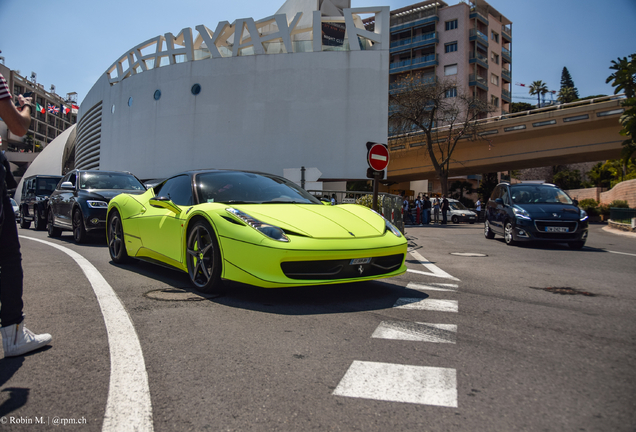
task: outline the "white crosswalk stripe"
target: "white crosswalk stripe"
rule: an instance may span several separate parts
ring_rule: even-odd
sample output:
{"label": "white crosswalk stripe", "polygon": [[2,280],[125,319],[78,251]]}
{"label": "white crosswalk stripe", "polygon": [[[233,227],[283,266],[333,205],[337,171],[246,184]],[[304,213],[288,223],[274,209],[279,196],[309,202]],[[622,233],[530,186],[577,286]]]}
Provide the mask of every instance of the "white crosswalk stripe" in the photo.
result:
{"label": "white crosswalk stripe", "polygon": [[449,407],[457,407],[457,382],[455,369],[442,368],[359,361],[354,361],[333,393],[333,395],[377,400]]}
{"label": "white crosswalk stripe", "polygon": [[448,300],[413,298],[399,298],[393,307],[399,309],[404,309],[425,310],[430,311],[451,312],[458,313],[458,301],[454,300]]}
{"label": "white crosswalk stripe", "polygon": [[434,283],[420,284],[411,282],[407,284],[407,289],[411,289],[424,292],[427,291],[444,291],[457,292],[458,284],[450,284]]}
{"label": "white crosswalk stripe", "polygon": [[437,324],[413,322],[382,322],[374,332],[371,338],[412,341],[455,344],[456,340],[457,326],[452,324]]}

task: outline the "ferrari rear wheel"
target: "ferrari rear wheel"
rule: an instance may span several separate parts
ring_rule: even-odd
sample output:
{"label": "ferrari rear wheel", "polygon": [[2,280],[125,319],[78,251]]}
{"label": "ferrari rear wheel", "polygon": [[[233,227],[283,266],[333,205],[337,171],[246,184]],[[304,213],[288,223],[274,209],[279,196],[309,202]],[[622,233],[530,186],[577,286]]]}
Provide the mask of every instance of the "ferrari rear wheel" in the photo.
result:
{"label": "ferrari rear wheel", "polygon": [[218,293],[222,291],[221,272],[221,259],[220,252],[214,231],[207,221],[199,220],[188,231],[186,257],[188,272],[192,283],[198,291],[205,293]]}
{"label": "ferrari rear wheel", "polygon": [[123,229],[120,215],[117,210],[113,210],[109,215],[107,227],[107,232],[108,246],[111,258],[114,262],[119,264],[128,262],[130,260],[126,250],[124,239]]}

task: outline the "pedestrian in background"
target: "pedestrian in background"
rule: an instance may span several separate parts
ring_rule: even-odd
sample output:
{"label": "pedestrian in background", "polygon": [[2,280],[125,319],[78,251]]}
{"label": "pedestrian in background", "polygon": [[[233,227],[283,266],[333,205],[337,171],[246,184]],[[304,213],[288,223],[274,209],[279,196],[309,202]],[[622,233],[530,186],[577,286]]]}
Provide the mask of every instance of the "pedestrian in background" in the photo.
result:
{"label": "pedestrian in background", "polygon": [[442,220],[441,224],[447,224],[447,219],[449,208],[450,210],[449,202],[445,195],[444,194],[441,204]]}
{"label": "pedestrian in background", "polygon": [[418,194],[418,196],[415,201],[416,215],[416,224],[418,225],[422,225],[422,203],[421,194]]}
{"label": "pedestrian in background", "polygon": [[430,224],[431,212],[431,203],[429,197],[426,195],[424,195],[423,203],[423,207],[424,223],[426,225]]}
{"label": "pedestrian in background", "polygon": [[411,225],[414,224],[413,218],[410,212],[410,204],[408,198],[406,198],[403,194],[403,221],[406,226],[406,222],[407,216],[409,220]]}
{"label": "pedestrian in background", "polygon": [[476,203],[477,222],[478,222],[482,219],[481,215],[482,207],[482,203],[480,198],[479,197]]}
{"label": "pedestrian in background", "polygon": [[434,198],[433,199],[433,211],[434,221],[436,224],[440,222],[439,216],[440,208],[440,203],[438,198],[436,197]]}
{"label": "pedestrian in background", "polygon": [[[35,335],[24,326],[23,305],[22,297],[23,291],[23,273],[21,263],[21,255],[16,223],[8,193],[8,189],[17,187],[8,162],[4,154],[0,152],[0,294],[0,329],[5,357],[18,356],[42,347],[50,343],[53,338],[48,334]],[[28,130],[31,120],[31,97],[25,98],[21,95],[17,96],[20,108],[19,111],[13,103],[11,94],[4,77],[0,73],[0,116],[11,132],[19,136],[25,135]]]}

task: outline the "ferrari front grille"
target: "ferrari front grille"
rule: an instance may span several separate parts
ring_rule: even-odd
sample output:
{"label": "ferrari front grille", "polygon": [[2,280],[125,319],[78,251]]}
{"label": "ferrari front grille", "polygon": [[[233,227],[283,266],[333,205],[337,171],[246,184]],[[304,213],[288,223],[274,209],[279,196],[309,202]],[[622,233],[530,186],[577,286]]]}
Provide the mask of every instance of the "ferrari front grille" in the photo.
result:
{"label": "ferrari front grille", "polygon": [[349,259],[341,260],[298,261],[282,262],[281,269],[288,278],[296,280],[326,280],[349,279],[387,274],[398,269],[401,265],[404,259],[404,254],[399,254],[387,256],[371,258],[369,262],[364,264],[352,264],[353,260]]}

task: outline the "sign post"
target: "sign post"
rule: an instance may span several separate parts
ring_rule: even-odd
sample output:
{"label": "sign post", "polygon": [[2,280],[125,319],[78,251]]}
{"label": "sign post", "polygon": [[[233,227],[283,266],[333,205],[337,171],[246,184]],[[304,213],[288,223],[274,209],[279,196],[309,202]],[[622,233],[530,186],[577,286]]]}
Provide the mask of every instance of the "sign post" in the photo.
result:
{"label": "sign post", "polygon": [[378,211],[378,204],[377,202],[379,186],[379,180],[384,179],[384,170],[388,167],[389,159],[388,145],[370,142],[366,142],[367,150],[367,160],[370,168],[367,171],[367,178],[374,178],[373,193],[373,197],[372,206],[373,210]]}

